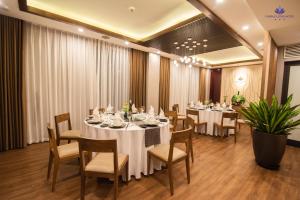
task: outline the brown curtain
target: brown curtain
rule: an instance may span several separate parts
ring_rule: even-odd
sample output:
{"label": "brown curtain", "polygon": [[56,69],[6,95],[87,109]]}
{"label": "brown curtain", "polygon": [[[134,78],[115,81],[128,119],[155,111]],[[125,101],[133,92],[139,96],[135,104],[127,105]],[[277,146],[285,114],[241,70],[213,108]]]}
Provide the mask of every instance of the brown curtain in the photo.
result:
{"label": "brown curtain", "polygon": [[0,113],[0,151],[18,148],[23,148],[25,145],[25,139],[23,129],[23,122],[22,99],[22,21],[20,20],[0,15]]}
{"label": "brown curtain", "polygon": [[145,52],[133,49],[131,49],[131,56],[130,63],[131,61],[130,72],[130,98],[135,104],[136,107],[145,106],[146,108],[146,80],[147,66],[147,62],[148,54]]}
{"label": "brown curtain", "polygon": [[205,68],[200,68],[199,73],[200,73],[199,76],[200,77],[199,82],[200,85],[199,90],[199,97],[200,101],[203,101],[201,102],[205,101],[206,97],[206,85],[207,69]]}
{"label": "brown curtain", "polygon": [[164,111],[168,111],[169,109],[169,102],[170,84],[170,58],[160,57],[160,70],[159,89],[159,107],[163,109]]}

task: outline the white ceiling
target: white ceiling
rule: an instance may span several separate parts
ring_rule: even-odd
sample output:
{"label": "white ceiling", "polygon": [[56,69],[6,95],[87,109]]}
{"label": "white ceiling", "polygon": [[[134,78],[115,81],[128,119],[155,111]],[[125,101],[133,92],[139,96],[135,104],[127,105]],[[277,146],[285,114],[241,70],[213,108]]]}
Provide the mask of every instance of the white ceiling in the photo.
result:
{"label": "white ceiling", "polygon": [[234,62],[241,61],[258,59],[258,57],[247,48],[243,46],[238,46],[240,47],[235,47],[221,50],[205,53],[197,55],[195,57],[201,60],[203,60],[209,63],[214,65],[217,64],[221,64],[230,62]]}
{"label": "white ceiling", "polygon": [[[265,31],[257,19],[254,13],[248,4],[246,0],[225,0],[221,3],[217,3],[217,0],[200,0],[217,15],[226,23],[238,33],[262,54],[263,48],[257,44],[264,41],[264,35]],[[248,30],[243,30],[242,27],[246,25],[250,26]],[[259,0],[258,3],[258,7],[260,3],[266,0]],[[275,1],[277,0],[272,0]]]}
{"label": "white ceiling", "polygon": [[[200,14],[201,12],[185,0],[100,0],[45,0],[27,0],[27,5],[37,8],[85,23],[133,38],[137,40],[141,40],[183,21]],[[130,12],[129,7],[134,7],[136,11]]]}
{"label": "white ceiling", "polygon": [[[272,37],[275,41],[277,45],[282,46],[292,44],[300,43],[300,17],[299,13],[300,9],[300,0],[247,0],[248,4],[252,9],[257,18],[265,29],[269,31]],[[284,20],[276,20],[269,16],[280,16],[273,11],[279,6],[285,9],[285,13],[283,14]]]}

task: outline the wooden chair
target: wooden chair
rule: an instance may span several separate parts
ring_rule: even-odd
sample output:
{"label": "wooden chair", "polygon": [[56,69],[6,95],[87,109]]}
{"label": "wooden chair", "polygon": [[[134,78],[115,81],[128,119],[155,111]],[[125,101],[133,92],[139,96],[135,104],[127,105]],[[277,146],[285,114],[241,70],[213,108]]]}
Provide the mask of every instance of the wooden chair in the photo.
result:
{"label": "wooden chair", "polygon": [[[55,119],[55,123],[56,135],[57,145],[60,145],[60,140],[68,140],[68,142],[69,144],[71,140],[75,140],[79,138],[81,134],[82,133],[78,130],[72,130],[71,120],[70,119],[70,114],[68,113],[63,113],[65,114],[61,114],[54,117]],[[68,130],[61,133],[60,132],[59,128],[59,124],[67,121],[68,123]]]}
{"label": "wooden chair", "polygon": [[146,112],[145,109],[145,108],[146,107],[142,106],[138,108],[138,111],[139,113]]}
{"label": "wooden chair", "polygon": [[[199,111],[197,110],[187,109],[186,112],[187,117],[191,117],[193,119],[191,116],[195,116],[197,118],[196,122],[194,119],[194,127],[197,127],[197,128],[203,126],[204,126],[205,130],[205,134],[207,134],[207,122],[200,122],[199,115]],[[196,132],[195,128],[194,128],[193,132]]]}
{"label": "wooden chair", "polygon": [[243,106],[237,106],[233,105],[233,109],[238,113],[237,123],[238,127],[238,132],[240,131],[241,127],[242,124],[246,124],[244,117],[240,112],[240,111],[242,107]]}
{"label": "wooden chair", "polygon": [[75,142],[63,145],[57,146],[57,144],[54,133],[54,130],[49,127],[49,124],[47,128],[48,129],[49,141],[49,159],[48,166],[47,179],[48,181],[50,176],[52,165],[53,164],[54,164],[54,168],[52,180],[52,192],[56,191],[55,190],[55,186],[57,178],[58,171],[60,162],[64,160],[68,160],[76,158],[79,158],[79,153],[78,142]]}
{"label": "wooden chair", "polygon": [[172,106],[172,110],[177,112],[178,117],[177,118],[178,121],[182,121],[182,124],[184,128],[185,119],[186,121],[186,116],[183,114],[179,114],[179,104],[175,104]]}
{"label": "wooden chair", "polygon": [[175,111],[167,111],[166,113],[165,111],[165,116],[169,118],[170,122],[171,122],[169,126],[170,127],[170,131],[174,132],[175,130],[176,132],[177,124],[177,112]]}
{"label": "wooden chair", "polygon": [[190,151],[192,160],[192,164],[194,161],[193,147],[192,138],[192,134],[194,129],[195,131],[195,126],[194,119],[190,118],[192,117],[187,117],[187,118],[186,122],[187,121],[185,129],[192,128],[192,130],[190,136]]}
{"label": "wooden chair", "polygon": [[[169,176],[170,190],[171,195],[175,194],[174,193],[173,182],[172,173],[173,175],[173,164],[185,160],[188,184],[190,183],[190,171],[189,160],[190,140],[191,128],[188,129],[174,132],[172,134],[171,140],[169,145],[167,144],[162,144],[158,145],[151,149],[147,152],[148,163],[147,170],[149,175],[150,171],[150,167],[151,157],[153,157],[165,163],[166,163],[168,171]],[[184,151],[173,146],[177,143],[184,143],[186,146],[186,151]]]}
{"label": "wooden chair", "polygon": [[[105,108],[99,108],[98,111],[99,109],[99,113],[104,113],[105,112]],[[93,110],[95,109],[89,109],[89,115],[92,115],[93,114]]]}
{"label": "wooden chair", "polygon": [[[223,112],[222,115],[221,124],[215,122],[213,125],[213,135],[215,135],[215,130],[218,129],[218,130],[223,136],[224,138],[224,129],[226,129],[228,136],[228,131],[229,129],[233,129],[234,131],[234,137],[235,137],[234,141],[236,144],[236,136],[237,132],[236,131],[237,127],[237,123],[238,113],[236,112]],[[228,124],[224,123],[224,119],[229,119],[234,121],[233,126],[232,124]]]}
{"label": "wooden chair", "polygon": [[[84,199],[85,195],[85,183],[86,177],[102,177],[114,179],[114,199],[117,199],[118,193],[118,184],[119,176],[125,167],[126,173],[126,182],[128,182],[128,155],[122,154],[117,154],[117,140],[96,140],[84,138],[79,138],[79,148],[81,164],[81,199]],[[85,156],[85,152],[88,152],[90,156],[93,151],[98,153],[94,158],[86,160]]]}

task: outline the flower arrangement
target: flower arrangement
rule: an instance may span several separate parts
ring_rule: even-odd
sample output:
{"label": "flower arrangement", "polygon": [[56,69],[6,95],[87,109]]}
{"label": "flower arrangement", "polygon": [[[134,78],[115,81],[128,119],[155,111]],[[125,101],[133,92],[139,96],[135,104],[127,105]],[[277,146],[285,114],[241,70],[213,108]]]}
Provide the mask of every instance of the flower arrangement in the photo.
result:
{"label": "flower arrangement", "polygon": [[244,104],[246,100],[244,96],[242,94],[241,96],[239,90],[238,93],[232,96],[232,97],[231,101],[233,105],[238,105],[236,106],[243,105]]}

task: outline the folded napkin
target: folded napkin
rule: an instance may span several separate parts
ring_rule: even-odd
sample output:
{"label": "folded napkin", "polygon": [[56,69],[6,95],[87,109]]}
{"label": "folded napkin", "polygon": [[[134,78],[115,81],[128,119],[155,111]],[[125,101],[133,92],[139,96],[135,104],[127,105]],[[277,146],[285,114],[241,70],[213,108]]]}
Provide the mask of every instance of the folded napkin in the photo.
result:
{"label": "folded napkin", "polygon": [[106,110],[108,113],[112,113],[113,111],[113,106],[112,108],[111,104],[109,104]]}
{"label": "folded napkin", "polygon": [[222,105],[223,108],[226,108],[226,104],[225,101]]}
{"label": "folded napkin", "polygon": [[160,144],[161,143],[160,140],[160,127],[148,127],[146,128],[145,129],[145,147],[148,147],[152,145]]}
{"label": "folded napkin", "polygon": [[162,109],[161,107],[159,116],[161,117],[165,117],[164,112]]}
{"label": "folded napkin", "polygon": [[199,106],[203,106],[203,103],[200,101],[198,101],[196,105]]}
{"label": "folded napkin", "polygon": [[194,102],[192,101],[191,100],[190,107],[194,107]]}
{"label": "folded napkin", "polygon": [[150,108],[148,112],[149,115],[154,115],[154,110],[153,106],[150,106]]}
{"label": "folded napkin", "polygon": [[100,108],[96,107],[93,109],[93,113],[91,113],[95,116],[99,115],[99,109]]}
{"label": "folded napkin", "polygon": [[232,104],[230,104],[229,107],[229,109],[232,109]]}
{"label": "folded napkin", "polygon": [[132,104],[132,112],[135,113],[137,112],[137,107],[136,109],[135,104]]}

